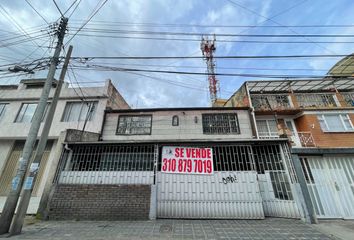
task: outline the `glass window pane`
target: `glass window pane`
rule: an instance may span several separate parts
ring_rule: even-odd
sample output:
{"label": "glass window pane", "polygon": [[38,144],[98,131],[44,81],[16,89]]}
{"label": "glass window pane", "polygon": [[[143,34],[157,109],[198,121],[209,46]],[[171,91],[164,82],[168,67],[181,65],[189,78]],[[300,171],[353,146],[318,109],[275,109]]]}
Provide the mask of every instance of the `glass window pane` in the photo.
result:
{"label": "glass window pane", "polygon": [[0,104],[0,121],[2,119],[5,114],[6,108],[6,106],[7,104]]}
{"label": "glass window pane", "polygon": [[22,104],[21,109],[17,117],[15,122],[23,122],[28,123],[32,121],[33,116],[36,109],[37,105],[36,103],[24,103],[26,104]]}
{"label": "glass window pane", "polygon": [[325,119],[327,123],[330,132],[331,131],[344,131],[345,129],[339,116],[340,115],[325,115]]}

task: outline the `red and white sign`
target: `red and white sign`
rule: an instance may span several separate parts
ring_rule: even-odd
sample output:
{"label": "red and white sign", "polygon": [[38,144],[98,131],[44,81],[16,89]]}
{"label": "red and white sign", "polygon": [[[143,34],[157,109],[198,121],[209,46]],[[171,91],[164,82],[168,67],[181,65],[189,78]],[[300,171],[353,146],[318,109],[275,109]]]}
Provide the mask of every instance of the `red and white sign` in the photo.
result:
{"label": "red and white sign", "polygon": [[207,148],[185,147],[176,147],[164,146],[162,150],[162,159],[161,172],[167,173],[190,174],[206,174],[208,175],[213,174],[213,157],[212,148]]}

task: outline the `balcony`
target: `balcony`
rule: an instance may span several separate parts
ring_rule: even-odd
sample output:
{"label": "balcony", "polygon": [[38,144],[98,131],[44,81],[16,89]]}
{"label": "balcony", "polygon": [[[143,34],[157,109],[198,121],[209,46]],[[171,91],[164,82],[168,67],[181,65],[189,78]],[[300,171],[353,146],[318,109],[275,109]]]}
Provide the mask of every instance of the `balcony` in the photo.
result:
{"label": "balcony", "polygon": [[302,147],[316,147],[316,145],[313,137],[311,132],[298,132],[298,134],[300,141]]}
{"label": "balcony", "polygon": [[295,94],[299,108],[316,108],[321,107],[328,108],[337,107],[338,105],[335,100],[334,95],[335,94]]}
{"label": "balcony", "polygon": [[343,93],[340,95],[342,95],[344,100],[348,107],[349,106],[354,106],[354,93]]}
{"label": "balcony", "polygon": [[251,98],[252,104],[256,111],[275,111],[291,109],[293,107],[291,107],[288,95],[283,94],[273,95],[265,95],[261,94],[263,95],[252,95]]}

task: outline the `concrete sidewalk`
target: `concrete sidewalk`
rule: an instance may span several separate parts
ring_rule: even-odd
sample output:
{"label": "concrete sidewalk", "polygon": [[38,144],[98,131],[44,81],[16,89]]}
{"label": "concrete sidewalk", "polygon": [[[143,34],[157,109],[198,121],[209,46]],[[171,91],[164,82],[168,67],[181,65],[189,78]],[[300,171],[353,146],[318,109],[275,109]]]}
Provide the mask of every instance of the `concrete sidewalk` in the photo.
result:
{"label": "concrete sidewalk", "polygon": [[275,218],[268,218],[264,220],[181,220],[161,219],[154,221],[117,221],[113,222],[103,221],[98,222],[90,221],[49,221],[37,222],[25,226],[21,235],[8,238],[11,239],[31,239],[42,240],[40,239],[62,240],[77,239],[75,240],[120,239],[250,239],[270,239],[284,239],[288,240],[295,239],[336,239],[321,232],[310,225],[305,224],[299,220]]}
{"label": "concrete sidewalk", "polygon": [[354,221],[352,220],[320,220],[318,224],[311,225],[313,228],[323,233],[336,238],[336,239],[347,240],[353,240],[354,238]]}

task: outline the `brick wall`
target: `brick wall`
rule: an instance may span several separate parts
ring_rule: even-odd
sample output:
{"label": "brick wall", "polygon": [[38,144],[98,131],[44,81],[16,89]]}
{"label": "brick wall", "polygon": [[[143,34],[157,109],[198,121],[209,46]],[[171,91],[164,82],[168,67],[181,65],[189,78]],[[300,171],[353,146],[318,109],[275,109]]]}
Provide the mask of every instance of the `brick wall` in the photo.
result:
{"label": "brick wall", "polygon": [[[354,147],[354,132],[341,132],[335,133],[327,132],[323,132],[321,128],[318,120],[317,115],[303,115],[295,120],[297,131],[302,132],[311,132],[317,147]],[[349,114],[352,122],[354,123],[354,114]],[[313,125],[314,128],[312,128],[312,123]]]}
{"label": "brick wall", "polygon": [[151,192],[150,185],[103,185],[99,184],[95,185],[81,184],[61,184],[57,185],[49,206],[49,220],[53,219],[62,220],[144,220],[149,218],[150,198]]}

